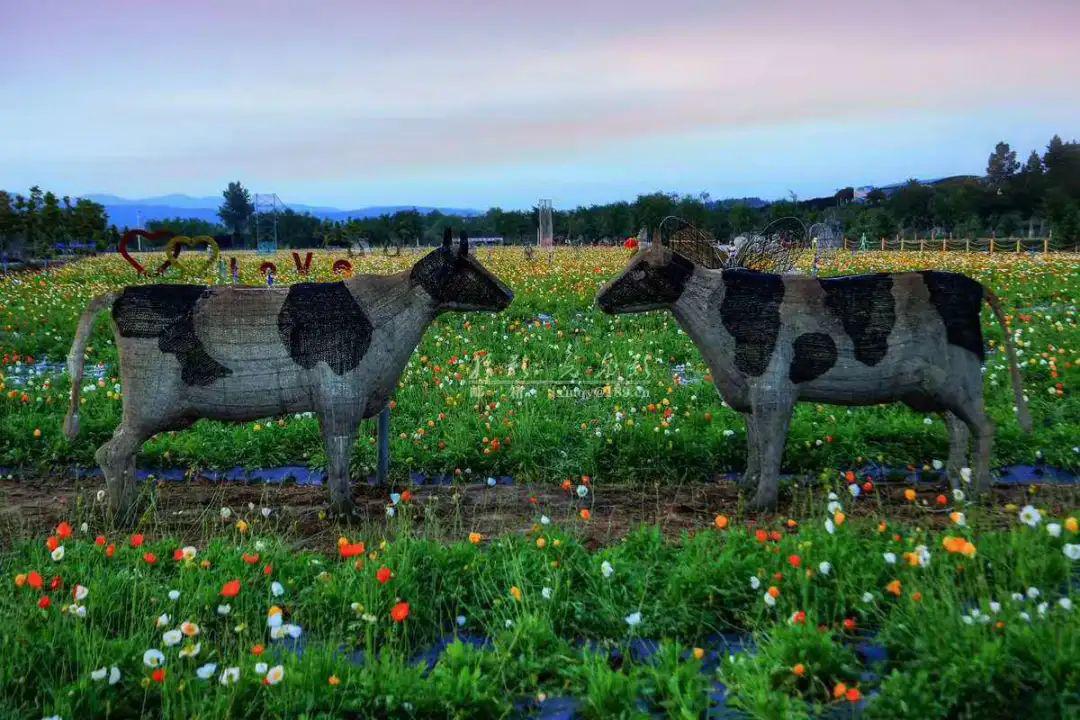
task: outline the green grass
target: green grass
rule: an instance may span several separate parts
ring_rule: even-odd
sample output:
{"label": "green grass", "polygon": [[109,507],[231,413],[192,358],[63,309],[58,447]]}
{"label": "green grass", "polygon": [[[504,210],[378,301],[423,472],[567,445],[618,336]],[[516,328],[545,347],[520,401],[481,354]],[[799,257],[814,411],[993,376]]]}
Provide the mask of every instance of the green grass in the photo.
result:
{"label": "green grass", "polygon": [[[583,717],[703,717],[713,680],[727,684],[730,704],[760,718],[800,717],[836,709],[848,715],[850,700],[834,698],[838,682],[861,693],[870,717],[1075,717],[1080,710],[1080,608],[1064,608],[1078,573],[1063,549],[1079,541],[1074,521],[1044,517],[1038,526],[981,531],[979,508],[968,508],[967,525],[948,532],[969,539],[977,549],[972,557],[945,551],[942,532],[878,525],[878,517],[848,521],[827,532],[825,511],[762,542],[749,524],[664,538],[655,528],[640,528],[612,547],[590,552],[565,528],[537,524],[532,532],[473,543],[431,541],[412,527],[413,505],[400,505],[397,516],[366,536],[366,553],[356,558],[295,550],[275,514],[243,513],[250,527],[238,530],[235,515],[210,528],[194,559],[173,560],[180,543],[148,532],[142,547],[131,547],[130,535],[109,532],[98,546],[96,513],[85,512],[91,526],[62,541],[64,557],[54,562],[42,536],[2,553],[0,717],[130,717],[503,717],[516,713],[513,703],[548,696],[576,696]],[[302,627],[303,655],[287,651],[267,630],[268,611],[280,607],[285,622]],[[450,643],[429,673],[417,653],[454,633],[489,639],[485,646]],[[889,655],[884,666],[865,666],[852,648],[871,631]],[[717,633],[751,633],[758,649],[730,657],[714,642]],[[197,623],[200,634],[169,647],[163,636],[186,621]],[[630,650],[635,637],[661,641],[655,656],[634,660]],[[163,652],[165,676],[156,680],[142,657],[151,648]],[[281,683],[266,686],[259,662],[285,668]],[[87,588],[82,618],[69,607],[77,584]],[[92,679],[93,670],[118,667],[119,683]],[[226,667],[239,667],[239,681],[225,686],[218,680]],[[223,599],[221,589],[231,579],[241,582],[238,596]],[[928,565],[908,563],[922,544],[931,553]],[[34,591],[24,577],[32,570],[41,574],[45,588]],[[403,623],[390,618],[398,602],[410,603]],[[720,666],[706,670],[703,661],[720,648]],[[195,672],[207,662],[218,666],[208,681]],[[198,642],[198,656],[184,658],[179,651]],[[770,586],[778,591],[774,607],[764,601]],[[393,573],[385,585],[376,578],[381,567]],[[1056,537],[1046,530],[1051,520],[1064,527]],[[974,610],[987,617],[966,623]],[[356,650],[364,662],[349,662]]]}

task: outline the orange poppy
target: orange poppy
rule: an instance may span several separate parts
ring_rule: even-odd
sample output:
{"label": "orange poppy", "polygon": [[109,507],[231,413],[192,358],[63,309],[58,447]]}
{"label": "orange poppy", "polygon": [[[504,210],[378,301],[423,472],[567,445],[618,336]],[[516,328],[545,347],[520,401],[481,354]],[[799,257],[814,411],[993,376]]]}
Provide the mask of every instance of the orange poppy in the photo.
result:
{"label": "orange poppy", "polygon": [[236,596],[240,593],[241,585],[238,580],[230,580],[225,583],[220,591],[220,595],[227,598],[231,598]]}

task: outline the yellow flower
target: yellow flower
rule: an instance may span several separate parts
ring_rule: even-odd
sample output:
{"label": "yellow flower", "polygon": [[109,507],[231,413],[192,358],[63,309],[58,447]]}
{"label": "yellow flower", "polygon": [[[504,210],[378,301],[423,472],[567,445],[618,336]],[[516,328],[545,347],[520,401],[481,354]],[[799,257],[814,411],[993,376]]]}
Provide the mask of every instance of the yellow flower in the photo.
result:
{"label": "yellow flower", "polygon": [[328,679],[328,684],[332,686],[338,686],[341,682],[340,678],[336,675],[331,675]]}
{"label": "yellow flower", "polygon": [[522,601],[522,591],[515,585],[510,588],[510,595],[517,601]]}
{"label": "yellow flower", "polygon": [[1064,522],[1064,527],[1068,532],[1076,534],[1080,530],[1080,525],[1076,517],[1069,516]]}
{"label": "yellow flower", "polygon": [[699,647],[695,647],[693,650],[693,657],[697,660],[701,660],[705,657],[705,652],[703,648]]}
{"label": "yellow flower", "polygon": [[540,537],[536,539],[536,546],[541,549],[547,546],[547,541],[545,537]]}
{"label": "yellow flower", "polygon": [[245,521],[241,519],[242,520],[238,520],[235,527],[242,534],[247,532],[249,528],[249,524]]}
{"label": "yellow flower", "polygon": [[468,536],[469,542],[475,545],[479,544],[482,540],[482,535],[477,532],[470,532]]}

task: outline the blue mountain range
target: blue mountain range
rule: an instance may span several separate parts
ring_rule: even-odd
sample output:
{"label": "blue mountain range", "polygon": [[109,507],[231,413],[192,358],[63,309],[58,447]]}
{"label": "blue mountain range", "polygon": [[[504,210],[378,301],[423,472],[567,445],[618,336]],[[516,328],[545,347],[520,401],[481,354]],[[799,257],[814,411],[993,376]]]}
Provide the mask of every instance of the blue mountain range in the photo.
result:
{"label": "blue mountain range", "polygon": [[[110,223],[122,228],[144,227],[148,221],[174,218],[197,218],[211,222],[220,222],[216,211],[223,201],[220,196],[194,197],[182,194],[173,194],[137,199],[130,199],[108,194],[86,194],[81,197],[104,205]],[[298,213],[308,213],[322,219],[341,221],[351,218],[360,219],[392,214],[401,211],[414,209],[424,215],[436,210],[442,214],[470,217],[484,214],[477,209],[404,205],[384,206],[369,206],[348,210],[330,207],[290,203],[286,206]]]}

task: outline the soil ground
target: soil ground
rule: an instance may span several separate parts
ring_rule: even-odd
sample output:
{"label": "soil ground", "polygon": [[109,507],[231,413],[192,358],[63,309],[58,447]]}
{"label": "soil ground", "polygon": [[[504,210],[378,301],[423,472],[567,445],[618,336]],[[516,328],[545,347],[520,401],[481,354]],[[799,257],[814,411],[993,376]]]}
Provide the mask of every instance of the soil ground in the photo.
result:
{"label": "soil ground", "polygon": [[[225,483],[196,480],[142,484],[140,528],[191,542],[204,541],[240,517],[263,525],[258,531],[282,533],[299,547],[332,551],[339,536],[382,537],[408,522],[428,537],[460,539],[475,531],[487,536],[528,532],[543,514],[564,527],[574,527],[591,547],[615,542],[640,524],[656,524],[668,535],[710,527],[717,513],[749,528],[783,526],[789,519],[824,518],[825,489],[796,485],[783,493],[777,513],[758,514],[745,512],[736,485],[730,481],[598,486],[584,500],[552,483],[488,486],[482,483],[412,486],[413,499],[394,520],[387,520],[390,488],[358,484],[353,490],[360,517],[348,525],[328,515],[326,488],[313,486]],[[0,547],[21,538],[38,537],[64,519],[77,523],[88,520],[93,528],[111,527],[99,494],[105,484],[99,480],[25,478],[0,480]],[[848,516],[887,517],[890,521],[945,526],[952,503],[939,505],[938,495],[951,497],[945,484],[919,483],[916,503],[907,502],[902,494],[909,485],[882,484],[854,502],[845,497]],[[998,486],[979,508],[1002,524],[1015,523],[1016,510],[1005,506],[1032,503],[1056,516],[1080,506],[1080,486]],[[229,507],[233,513],[228,523],[221,518],[221,507]],[[587,522],[578,515],[586,507],[592,515]],[[269,517],[262,517],[262,508],[270,508]]]}

